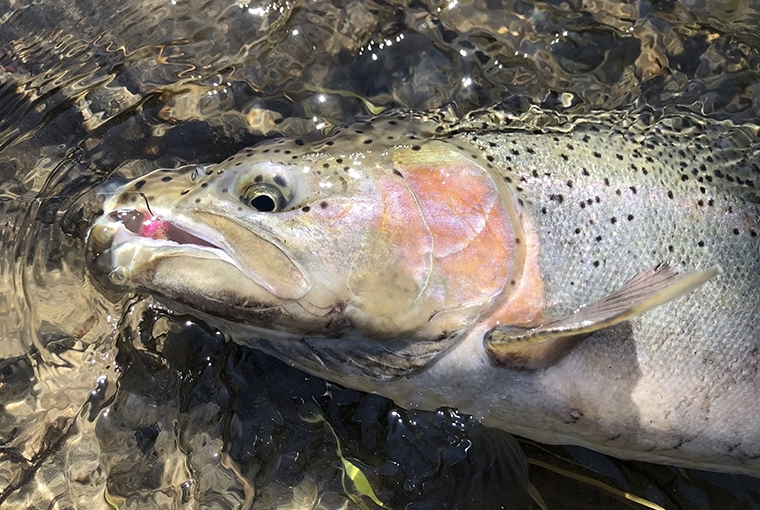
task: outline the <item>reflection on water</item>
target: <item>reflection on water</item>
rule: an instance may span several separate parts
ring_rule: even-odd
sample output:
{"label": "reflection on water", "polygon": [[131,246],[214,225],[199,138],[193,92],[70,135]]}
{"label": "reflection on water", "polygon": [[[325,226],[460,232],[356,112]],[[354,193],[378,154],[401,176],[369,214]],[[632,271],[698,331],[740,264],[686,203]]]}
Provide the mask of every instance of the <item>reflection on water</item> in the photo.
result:
{"label": "reflection on water", "polygon": [[[224,342],[214,330],[157,308],[143,297],[105,296],[91,285],[84,270],[83,237],[99,203],[89,192],[108,177],[134,177],[158,167],[216,161],[268,137],[322,130],[354,117],[397,107],[432,109],[447,106],[451,116],[494,104],[520,113],[532,105],[572,113],[647,105],[676,112],[678,108],[721,119],[755,123],[760,115],[759,60],[760,6],[750,2],[546,2],[504,1],[411,2],[323,1],[237,2],[152,0],[55,2],[0,0],[0,493],[0,506],[83,508],[372,508],[375,504],[359,483],[346,477],[347,465],[360,468],[380,501],[390,508],[498,508],[533,504],[524,492],[524,461],[509,435],[482,427],[449,409],[429,414],[404,412],[383,399],[342,389],[296,371],[260,353]],[[550,508],[620,508],[632,504],[586,484],[539,467],[537,460],[591,477],[669,508],[760,508],[760,484],[757,480],[617,461],[588,451],[522,444],[532,463],[530,479]]]}

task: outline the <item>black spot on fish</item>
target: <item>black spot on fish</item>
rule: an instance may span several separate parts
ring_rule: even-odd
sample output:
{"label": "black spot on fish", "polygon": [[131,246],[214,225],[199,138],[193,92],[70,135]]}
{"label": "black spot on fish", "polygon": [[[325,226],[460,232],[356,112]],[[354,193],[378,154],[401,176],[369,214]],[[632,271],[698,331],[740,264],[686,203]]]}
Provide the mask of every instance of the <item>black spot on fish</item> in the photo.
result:
{"label": "black spot on fish", "polygon": [[286,187],[287,185],[286,181],[285,180],[282,176],[278,175],[274,177],[274,182],[280,186],[282,187]]}
{"label": "black spot on fish", "polygon": [[584,166],[582,169],[582,175],[587,176],[589,176],[590,175],[586,168]]}
{"label": "black spot on fish", "polygon": [[300,138],[298,138],[293,142],[298,146],[303,146],[304,144],[304,140]]}
{"label": "black spot on fish", "polygon": [[329,163],[324,163],[323,166],[323,168],[329,168],[330,164],[329,166]]}
{"label": "black spot on fish", "polygon": [[330,140],[324,143],[328,146],[332,146],[334,145],[334,141]]}
{"label": "black spot on fish", "polygon": [[753,230],[749,230],[749,233],[751,237],[756,237],[757,235],[757,233]]}
{"label": "black spot on fish", "polygon": [[599,235],[594,239],[598,242],[601,242],[602,238],[602,237],[603,236]]}
{"label": "black spot on fish", "polygon": [[546,207],[542,207],[541,211],[543,215],[544,214],[547,214],[547,210]]}
{"label": "black spot on fish", "polygon": [[687,175],[683,174],[681,174],[681,181],[684,182],[688,180],[690,178]]}
{"label": "black spot on fish", "polygon": [[633,194],[637,194],[637,190],[635,186],[630,186],[629,188],[632,192]]}
{"label": "black spot on fish", "polygon": [[374,141],[371,139],[366,139],[362,142],[365,144],[370,144]]}
{"label": "black spot on fish", "polygon": [[595,267],[599,267],[600,263],[598,260],[596,261],[594,261],[593,264]]}
{"label": "black spot on fish", "polygon": [[395,167],[392,171],[394,174],[402,178],[403,178],[403,176],[401,172],[397,169]]}
{"label": "black spot on fish", "polygon": [[515,244],[519,245],[521,242],[520,238],[516,237],[515,240]]}
{"label": "black spot on fish", "polygon": [[702,207],[704,204],[703,200],[699,199],[701,200],[698,200],[697,205],[698,203],[698,206]]}
{"label": "black spot on fish", "polygon": [[674,247],[671,245],[667,246],[668,252],[672,253],[674,251]]}
{"label": "black spot on fish", "polygon": [[612,224],[615,224],[617,222],[617,218],[613,216],[610,220]]}
{"label": "black spot on fish", "polygon": [[584,143],[588,143],[590,141],[590,137],[588,135],[584,135],[582,138],[582,140]]}
{"label": "black spot on fish", "polygon": [[579,227],[577,227],[574,232],[576,233],[574,234],[580,234],[581,230]]}
{"label": "black spot on fish", "polygon": [[569,188],[573,188],[573,182],[572,180],[568,180],[566,183],[567,187]]}
{"label": "black spot on fish", "polygon": [[162,183],[163,182],[168,182],[172,180],[172,177],[170,176],[165,176],[161,178]]}
{"label": "black spot on fish", "polygon": [[308,212],[310,211],[310,207],[309,206],[305,206],[300,209],[304,212]]}
{"label": "black spot on fish", "polygon": [[739,235],[740,233],[739,229],[738,228],[734,228],[733,230],[733,234],[735,235]]}
{"label": "black spot on fish", "polygon": [[139,190],[146,184],[146,180],[140,180],[134,184],[134,188],[137,190]]}
{"label": "black spot on fish", "polygon": [[701,240],[697,243],[699,247],[704,247],[705,244],[704,241]]}
{"label": "black spot on fish", "polygon": [[593,156],[597,158],[601,158],[601,154],[599,152],[595,151],[593,152]]}
{"label": "black spot on fish", "polygon": [[535,154],[535,150],[533,148],[529,147],[526,150],[527,153],[530,154]]}
{"label": "black spot on fish", "polygon": [[263,177],[262,175],[258,175],[254,178],[254,182],[258,182],[256,183],[263,181]]}
{"label": "black spot on fish", "polygon": [[494,157],[491,155],[487,155],[486,157],[487,161],[492,162],[494,161]]}
{"label": "black spot on fish", "polygon": [[336,163],[341,164],[343,163],[343,159],[342,158],[338,158],[337,160],[336,158]]}
{"label": "black spot on fish", "polygon": [[669,190],[667,193],[667,195],[669,199],[673,199],[674,197],[673,192]]}
{"label": "black spot on fish", "polygon": [[568,161],[569,159],[567,155],[563,153],[562,155],[561,153],[561,157],[564,161]]}
{"label": "black spot on fish", "polygon": [[627,220],[630,221],[632,221],[634,219],[634,215],[630,214],[627,216]]}
{"label": "black spot on fish", "polygon": [[328,206],[327,202],[323,201],[320,203],[320,207],[323,209],[327,208]]}
{"label": "black spot on fish", "polygon": [[196,198],[194,201],[195,204],[199,204],[201,202],[200,198]]}
{"label": "black spot on fish", "polygon": [[208,183],[205,182],[201,184],[201,188],[206,188],[208,187]]}
{"label": "black spot on fish", "polygon": [[610,184],[609,178],[605,177],[603,183],[604,181],[605,186],[609,186]]}
{"label": "black spot on fish", "polygon": [[[623,156],[622,155],[618,153],[617,155],[616,153],[616,158],[621,161],[623,160]],[[599,157],[598,155],[597,157]]]}

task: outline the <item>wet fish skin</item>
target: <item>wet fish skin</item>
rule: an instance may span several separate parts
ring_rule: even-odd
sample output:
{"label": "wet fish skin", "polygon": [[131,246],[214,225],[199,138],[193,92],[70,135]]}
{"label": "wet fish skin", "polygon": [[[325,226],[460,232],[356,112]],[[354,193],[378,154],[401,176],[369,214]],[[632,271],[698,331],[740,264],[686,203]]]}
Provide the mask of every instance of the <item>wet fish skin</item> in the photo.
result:
{"label": "wet fish skin", "polygon": [[[685,130],[685,136],[663,122],[640,134],[624,125],[612,126],[590,119],[568,133],[543,136],[527,133],[463,135],[497,165],[512,183],[527,216],[531,217],[541,244],[541,268],[546,298],[546,314],[559,316],[610,293],[642,269],[666,261],[691,269],[721,266],[724,273],[692,293],[623,324],[591,336],[558,365],[529,378],[533,388],[517,406],[528,409],[547,394],[557,403],[547,406],[544,414],[555,418],[546,428],[560,428],[557,418],[588,446],[619,456],[633,456],[619,450],[637,447],[642,459],[727,470],[738,469],[759,475],[760,412],[754,402],[760,386],[760,203],[757,140],[715,125]],[[513,417],[494,417],[495,399],[488,413],[481,415],[486,424]],[[565,432],[546,441],[567,441]],[[524,420],[520,427],[530,428],[536,424]],[[435,367],[442,374],[454,367]]]}
{"label": "wet fish skin", "polygon": [[[209,317],[235,337],[315,374],[362,390],[380,393],[407,407],[455,406],[491,425],[545,442],[581,444],[620,457],[760,475],[760,411],[757,407],[760,354],[760,224],[756,138],[742,131],[688,117],[691,127],[668,127],[679,118],[643,123],[635,116],[577,118],[570,129],[561,123],[538,130],[506,127],[499,121],[476,119],[442,133],[436,124],[401,118],[354,126],[325,140],[274,142],[207,168],[208,175],[194,180],[192,168],[171,173],[171,183],[159,172],[140,179],[158,221],[179,222],[197,236],[218,246],[242,236],[264,250],[260,257],[221,263],[201,249],[179,258],[176,245],[140,249],[151,242],[124,233],[118,222],[103,220],[92,229],[92,253],[106,263],[131,267],[120,283],[144,288]],[[297,204],[304,216],[325,198],[377,192],[367,181],[394,175],[397,182],[414,183],[414,166],[465,168],[463,161],[486,172],[468,175],[468,179],[492,178],[492,192],[499,196],[505,235],[522,299],[510,301],[508,283],[467,312],[435,324],[385,320],[366,326],[345,313],[345,302],[325,300],[318,318],[299,309],[299,293],[310,293],[317,274],[310,258],[331,257],[347,239],[354,248],[367,239],[317,222],[300,231],[321,237],[313,250],[291,251],[272,215],[252,214],[221,191],[231,183],[225,175],[243,175],[286,164],[296,155],[313,170]],[[664,261],[692,271],[720,266],[724,272],[691,293],[626,322],[599,330],[546,370],[526,371],[500,367],[487,352],[482,339],[501,319],[523,323],[565,315],[620,288],[631,277]],[[258,278],[272,284],[278,271],[287,278],[280,297],[254,292],[234,265],[263,266],[274,261]],[[106,203],[107,211],[135,207],[135,181]],[[353,179],[338,179],[332,171],[316,174],[321,165],[342,167],[355,171]],[[128,256],[117,257],[120,242]],[[452,184],[466,189],[465,179]]]}

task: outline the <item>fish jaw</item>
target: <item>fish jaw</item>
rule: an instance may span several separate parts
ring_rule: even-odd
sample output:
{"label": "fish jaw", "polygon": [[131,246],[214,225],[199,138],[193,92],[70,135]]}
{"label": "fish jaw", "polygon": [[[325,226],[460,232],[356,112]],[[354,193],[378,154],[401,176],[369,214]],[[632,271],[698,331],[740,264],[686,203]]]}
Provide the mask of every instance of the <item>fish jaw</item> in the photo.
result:
{"label": "fish jaw", "polygon": [[[215,231],[193,223],[186,217],[175,217],[169,209],[152,208],[152,213],[138,209],[118,209],[108,212],[108,202],[105,204],[106,213],[90,229],[87,240],[88,258],[93,276],[105,289],[132,288],[147,289],[160,297],[167,298],[171,304],[183,305],[199,312],[215,316],[236,315],[246,321],[266,316],[308,293],[308,284],[295,266],[288,268],[296,283],[289,286],[281,286],[275,289],[259,275],[249,270],[226,240]],[[287,300],[273,292],[291,292]],[[313,323],[313,318],[309,315],[309,324]],[[290,312],[297,316],[298,309]]]}

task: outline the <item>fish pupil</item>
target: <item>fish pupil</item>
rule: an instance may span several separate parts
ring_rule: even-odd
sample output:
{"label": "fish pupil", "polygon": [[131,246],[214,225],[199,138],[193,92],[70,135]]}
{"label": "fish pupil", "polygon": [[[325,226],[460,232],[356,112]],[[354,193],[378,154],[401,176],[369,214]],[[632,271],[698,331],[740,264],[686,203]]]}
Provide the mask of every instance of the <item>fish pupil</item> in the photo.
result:
{"label": "fish pupil", "polygon": [[275,210],[276,205],[274,199],[270,196],[265,194],[261,194],[251,199],[250,203],[252,207],[261,212],[271,212]]}

